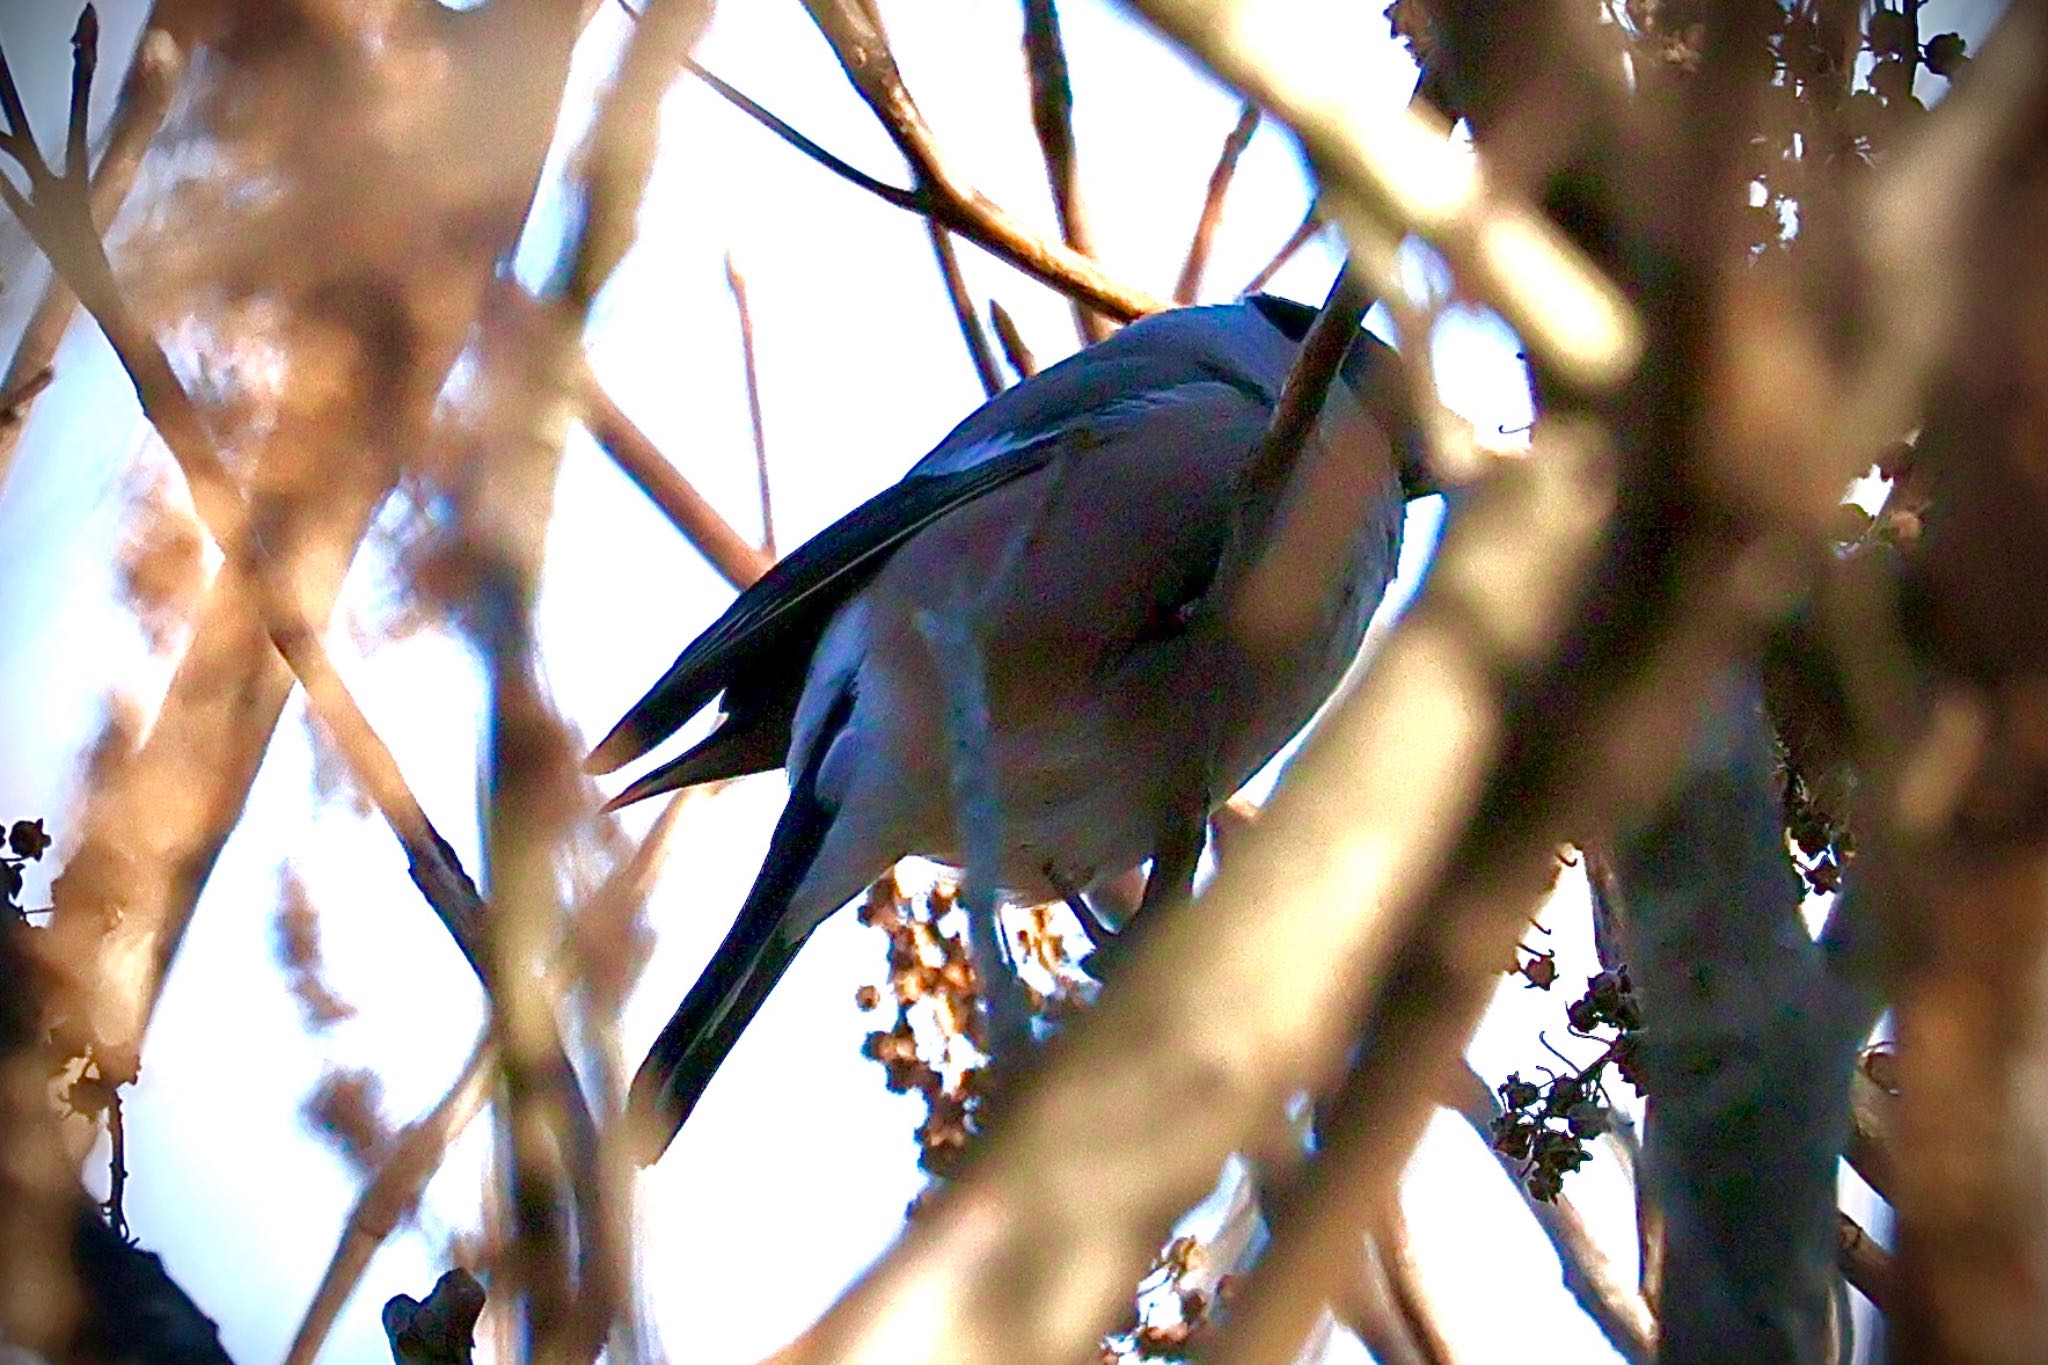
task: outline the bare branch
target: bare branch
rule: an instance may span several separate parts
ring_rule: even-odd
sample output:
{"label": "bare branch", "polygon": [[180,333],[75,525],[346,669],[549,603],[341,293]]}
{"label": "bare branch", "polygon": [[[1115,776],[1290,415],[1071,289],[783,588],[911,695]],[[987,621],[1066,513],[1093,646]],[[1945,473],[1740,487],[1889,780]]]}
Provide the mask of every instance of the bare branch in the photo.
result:
{"label": "bare branch", "polygon": [[[1236,124],[1225,138],[1210,177],[1204,201],[1182,269],[1173,292],[1175,304],[1192,304],[1198,296],[1217,228],[1220,224],[1225,200],[1239,161],[1257,129],[1261,115],[1257,105],[1248,101],[1243,105]],[[1307,219],[1296,235],[1306,241]],[[1289,249],[1282,256],[1283,261],[1299,245],[1291,240]],[[1263,277],[1244,292],[1254,292],[1264,281]],[[1268,278],[1277,265],[1266,272]]]}
{"label": "bare branch", "polygon": [[1365,91],[1339,67],[1315,60],[1314,47],[1329,38],[1298,26],[1261,21],[1246,0],[1139,0],[1138,9],[1169,36],[1209,63],[1224,79],[1295,129],[1324,179],[1326,203],[1343,222],[1354,253],[1412,230],[1443,252],[1462,281],[1495,303],[1535,354],[1592,388],[1612,388],[1633,370],[1643,347],[1633,314],[1617,290],[1562,233],[1533,209],[1490,194],[1459,151],[1447,146],[1442,125],[1417,107],[1389,120],[1370,108]]}
{"label": "bare branch", "polygon": [[917,213],[926,212],[925,197],[918,191],[899,188],[871,176],[831,153],[749,97],[692,59],[686,59],[685,67],[731,104],[820,165],[895,207]]}
{"label": "bare branch", "polygon": [[1891,1255],[1853,1219],[1846,1214],[1837,1214],[1837,1265],[1844,1278],[1880,1311],[1891,1311],[1896,1303],[1896,1268]]}
{"label": "bare branch", "polygon": [[579,385],[582,419],[592,435],[620,467],[690,543],[736,588],[745,588],[761,576],[774,562],[771,555],[743,538],[658,450],[649,439],[623,412],[585,366]]}
{"label": "bare branch", "polygon": [[740,331],[744,372],[758,478],[762,530],[761,545],[763,553],[772,560],[776,554],[768,460],[758,375],[752,316],[749,304],[745,280],[736,267],[729,251],[725,258],[726,279],[733,297]]}
{"label": "bare branch", "polygon": [[[1056,215],[1065,244],[1084,257],[1094,258],[1096,253],[1080,193],[1076,149],[1072,123],[1073,95],[1055,0],[1024,0],[1023,42],[1030,85],[1033,124],[1042,152]],[[1074,314],[1083,344],[1106,339],[1111,329],[1109,321],[1077,301]]]}
{"label": "bare branch", "polygon": [[1000,302],[992,299],[989,306],[991,323],[1008,362],[1020,380],[1027,379],[1037,373],[1038,367],[1035,357],[1023,339],[1012,318]]}
{"label": "bare branch", "polygon": [[488,1033],[479,1040],[452,1087],[433,1110],[400,1133],[374,1177],[360,1193],[335,1250],[286,1354],[287,1365],[312,1365],[337,1319],[377,1251],[416,1207],[425,1187],[439,1168],[449,1146],[483,1107],[496,1054]]}
{"label": "bare branch", "polygon": [[1403,1321],[1424,1365],[1456,1365],[1457,1359],[1441,1327],[1442,1312],[1422,1283],[1419,1266],[1410,1247],[1406,1218],[1397,1198],[1391,1200],[1375,1224],[1373,1236],[1394,1306]]}
{"label": "bare branch", "polygon": [[[93,173],[91,199],[94,222],[102,229],[109,225],[132,189],[141,161],[163,119],[184,71],[184,52],[153,15],[119,93],[101,158]],[[29,403],[40,389],[30,387],[37,375],[46,375],[78,303],[61,276],[54,273],[43,287],[0,385],[11,398],[0,418],[0,483],[4,483]]]}
{"label": "bare branch", "polygon": [[982,330],[973,301],[967,290],[950,233],[934,219],[927,219],[925,224],[960,331],[986,395],[992,397],[1002,390],[1003,384],[988,338]]}
{"label": "bare branch", "polygon": [[890,135],[915,173],[921,212],[1031,276],[1121,321],[1160,311],[1169,305],[1111,280],[1093,261],[1069,247],[1043,240],[962,180],[945,158],[901,78],[877,13],[863,0],[806,0],[808,10],[834,49],[850,80]]}
{"label": "bare branch", "polygon": [[709,0],[661,0],[644,9],[583,147],[572,221],[540,305],[506,330],[493,419],[502,425],[491,470],[465,490],[464,517],[475,566],[475,622],[491,685],[487,836],[495,900],[489,939],[492,1021],[506,1097],[501,1129],[509,1140],[515,1235],[509,1266],[522,1306],[531,1351],[542,1360],[592,1360],[608,1337],[626,1296],[606,1245],[607,1211],[623,1206],[603,1185],[616,1171],[576,1122],[583,1103],[575,1072],[563,1065],[550,963],[565,926],[556,857],[586,801],[570,738],[543,692],[534,655],[532,615],[564,439],[574,408],[581,333],[594,300],[631,245],[654,156],[657,105],[711,18]]}
{"label": "bare branch", "polygon": [[1265,266],[1244,286],[1240,293],[1253,294],[1262,291],[1287,263],[1327,226],[1323,216],[1320,202],[1312,199],[1300,223]]}

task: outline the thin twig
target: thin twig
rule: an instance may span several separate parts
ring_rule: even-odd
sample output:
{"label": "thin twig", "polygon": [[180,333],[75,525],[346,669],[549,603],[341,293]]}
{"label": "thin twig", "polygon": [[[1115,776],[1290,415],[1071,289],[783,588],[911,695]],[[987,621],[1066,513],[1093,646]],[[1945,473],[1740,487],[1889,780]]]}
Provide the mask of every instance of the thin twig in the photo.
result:
{"label": "thin twig", "polygon": [[582,420],[593,437],[621,469],[722,576],[736,588],[745,588],[764,574],[774,561],[771,555],[742,537],[657,449],[643,431],[630,420],[586,368],[579,386]]}
{"label": "thin twig", "polygon": [[1372,1241],[1378,1250],[1393,1306],[1403,1321],[1424,1365],[1456,1365],[1457,1358],[1444,1334],[1441,1322],[1442,1314],[1423,1283],[1418,1262],[1412,1252],[1405,1215],[1397,1198],[1390,1200],[1372,1229]]}
{"label": "thin twig", "polygon": [[920,199],[919,210],[1008,263],[1067,295],[1122,321],[1162,310],[1169,306],[1147,294],[1115,282],[1091,259],[1067,246],[1043,239],[967,183],[948,162],[900,76],[876,10],[865,0],[805,0],[809,12],[831,44],[845,72],[913,169]]}
{"label": "thin twig", "polygon": [[728,250],[725,259],[726,279],[734,300],[741,340],[744,372],[758,478],[762,534],[761,550],[772,562],[776,553],[768,459],[758,375],[753,325],[745,278],[736,268],[732,255]]}
{"label": "thin twig", "polygon": [[[318,631],[306,620],[252,526],[246,496],[223,462],[204,419],[153,336],[133,317],[118,287],[93,219],[81,161],[56,174],[41,159],[25,120],[4,53],[0,53],[0,103],[11,119],[3,149],[23,167],[31,187],[26,198],[0,177],[9,206],[96,322],[129,375],[145,410],[186,479],[197,514],[230,562],[240,567],[255,585],[266,633],[307,692],[308,704],[348,763],[356,782],[394,831],[407,853],[413,878],[470,962],[479,964],[477,933],[480,901],[473,882],[420,805],[391,752],[372,727],[335,668]],[[76,67],[89,69],[91,31],[81,22]]]}
{"label": "thin twig", "polygon": [[[91,202],[94,221],[103,229],[112,221],[132,189],[144,155],[163,120],[184,70],[184,54],[176,41],[153,21],[145,30],[111,116],[104,148],[92,176]],[[0,384],[8,397],[0,408],[0,483],[4,483],[28,406],[47,383],[35,385],[36,377],[48,375],[57,349],[77,308],[77,299],[59,273],[53,272],[38,298]]]}
{"label": "thin twig", "polygon": [[690,58],[684,66],[729,103],[820,165],[894,207],[916,213],[928,212],[927,197],[918,191],[895,186],[870,175],[833,154],[742,92]]}
{"label": "thin twig", "polygon": [[1023,339],[1013,319],[999,301],[991,299],[989,307],[991,324],[1005,357],[1020,380],[1027,379],[1037,373],[1038,367],[1035,357]]}
{"label": "thin twig", "polygon": [[[1076,145],[1072,122],[1073,97],[1067,60],[1055,0],[1024,0],[1023,41],[1030,87],[1032,121],[1040,145],[1056,215],[1065,244],[1084,257],[1097,256],[1080,193]],[[1106,339],[1112,329],[1109,320],[1077,301],[1073,309],[1083,345]]]}
{"label": "thin twig", "polygon": [[1265,265],[1241,290],[1241,294],[1254,294],[1263,290],[1289,261],[1327,226],[1322,214],[1319,201],[1312,199],[1300,223]]}
{"label": "thin twig", "polygon": [[431,1111],[399,1133],[370,1182],[360,1192],[318,1287],[295,1333],[285,1359],[287,1365],[312,1365],[343,1308],[359,1284],[376,1252],[416,1207],[426,1185],[439,1169],[449,1146],[483,1107],[496,1057],[490,1034],[480,1037],[455,1082]]}
{"label": "thin twig", "polygon": [[[1225,200],[1239,161],[1257,129],[1261,116],[1258,106],[1248,101],[1242,107],[1238,120],[1224,140],[1210,177],[1204,201],[1173,295],[1176,304],[1191,304],[1196,300],[1211,252],[1216,231],[1221,221]],[[1299,245],[1293,242],[1278,260],[1284,260]],[[1303,242],[1309,220],[1305,218],[1301,238]],[[1255,292],[1256,284],[1244,292]],[[1267,273],[1278,268],[1277,262]]]}
{"label": "thin twig", "polygon": [[986,395],[992,397],[1003,389],[1002,379],[986,334],[982,330],[972,299],[967,290],[959,261],[948,230],[933,219],[926,219],[925,224],[958,326]]}
{"label": "thin twig", "polygon": [[1844,1278],[1879,1310],[1888,1312],[1895,1302],[1896,1269],[1892,1255],[1849,1215],[1841,1212],[1838,1216],[1837,1264]]}
{"label": "thin twig", "polygon": [[[1343,362],[1357,338],[1371,299],[1349,262],[1338,275],[1289,372],[1257,452],[1239,474],[1233,491],[1234,515],[1215,575],[1219,590],[1209,595],[1229,614],[1230,634],[1240,642],[1262,643],[1301,614],[1300,583],[1320,581],[1307,566],[1320,566],[1330,545],[1310,544],[1303,536],[1277,540],[1270,534],[1283,496],[1308,447],[1309,438]],[[1351,528],[1333,525],[1329,533],[1349,537]]]}

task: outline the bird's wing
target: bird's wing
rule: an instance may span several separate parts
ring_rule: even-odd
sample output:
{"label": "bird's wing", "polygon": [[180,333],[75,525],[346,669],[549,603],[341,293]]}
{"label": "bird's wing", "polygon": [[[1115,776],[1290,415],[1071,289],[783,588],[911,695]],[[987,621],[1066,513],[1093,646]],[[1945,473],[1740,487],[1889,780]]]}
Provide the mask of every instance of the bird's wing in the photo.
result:
{"label": "bird's wing", "polygon": [[866,502],[777,563],[733,602],[723,615],[685,648],[674,663],[595,748],[585,766],[593,773],[611,772],[657,745],[733,682],[738,669],[785,660],[794,666],[798,685],[814,639],[836,608],[874,573],[888,553],[931,521],[958,506],[1045,464],[1048,442],[1021,447],[954,473],[911,476]]}
{"label": "bird's wing", "polygon": [[999,394],[964,420],[901,480],[802,545],[736,598],[727,611],[690,645],[596,747],[585,764],[592,773],[612,772],[666,739],[723,691],[728,722],[690,753],[635,783],[614,805],[698,781],[774,766],[762,757],[787,740],[788,718],[818,636],[839,606],[864,585],[892,551],[940,516],[1045,465],[1064,438],[1136,416],[1189,384],[1221,382],[1271,404],[1276,386],[1219,360],[1218,335],[1232,328],[1265,326],[1248,306],[1181,310],[1143,321]]}

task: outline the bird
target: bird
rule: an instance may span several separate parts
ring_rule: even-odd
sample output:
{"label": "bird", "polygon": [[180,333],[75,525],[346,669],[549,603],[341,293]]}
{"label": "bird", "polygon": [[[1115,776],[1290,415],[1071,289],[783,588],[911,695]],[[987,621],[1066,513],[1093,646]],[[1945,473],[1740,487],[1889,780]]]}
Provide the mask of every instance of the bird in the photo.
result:
{"label": "bird", "polygon": [[[1210,814],[1280,750],[1338,685],[1397,566],[1405,499],[1426,490],[1420,445],[1393,350],[1361,328],[1270,522],[1276,536],[1297,518],[1338,517],[1339,553],[1280,586],[1271,638],[1223,663],[1199,620],[1233,524],[1237,480],[1259,446],[1317,308],[1265,293],[1233,304],[1180,308],[1149,316],[998,394],[961,422],[901,479],[780,560],[695,639],[591,752],[585,768],[607,774],[647,754],[717,698],[723,718],[705,739],[627,785],[607,809],[691,785],[785,767],[790,791],[762,865],[730,929],[649,1051],[629,1088],[628,1125],[640,1165],[653,1164],[673,1141],[723,1061],[814,929],[906,855],[963,862],[949,763],[947,664],[919,618],[968,615],[982,644],[988,755],[1000,832],[1000,884],[1014,896],[1073,897],[1153,860],[1140,914],[1176,882],[1191,886]],[[1388,456],[1361,460],[1360,440]]]}

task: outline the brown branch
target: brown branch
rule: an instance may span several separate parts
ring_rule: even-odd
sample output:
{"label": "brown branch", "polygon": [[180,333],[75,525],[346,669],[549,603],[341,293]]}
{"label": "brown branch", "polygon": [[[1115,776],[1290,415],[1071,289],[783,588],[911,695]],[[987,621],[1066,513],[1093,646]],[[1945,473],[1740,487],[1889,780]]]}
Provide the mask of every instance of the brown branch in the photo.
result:
{"label": "brown branch", "polygon": [[741,338],[743,363],[758,481],[762,530],[761,550],[772,561],[776,553],[768,459],[759,383],[752,317],[745,280],[735,266],[732,255],[729,251],[725,257],[725,271],[728,285],[733,297]]}
{"label": "brown branch", "polygon": [[1038,365],[1035,357],[1023,339],[1014,321],[1000,302],[992,299],[989,306],[991,324],[1008,362],[1020,380],[1028,379],[1038,372]]}
{"label": "brown branch", "polygon": [[1890,1049],[1874,1048],[1863,1051],[1850,1083],[1850,1109],[1851,1129],[1844,1153],[1853,1168],[1882,1198],[1897,1200],[1897,1162],[1893,1135],[1897,1127],[1899,1100],[1895,1091],[1883,1082],[1894,1079],[1896,1060]]}
{"label": "brown branch", "polygon": [[[1310,436],[1346,355],[1356,340],[1371,299],[1349,263],[1339,273],[1288,374],[1257,452],[1239,474],[1233,493],[1234,514],[1216,572],[1217,589],[1207,596],[1229,613],[1229,633],[1237,642],[1258,648],[1286,634],[1289,625],[1299,625],[1304,606],[1299,585],[1336,574],[1341,553],[1334,544],[1312,542],[1308,536],[1274,537],[1271,532],[1283,498],[1310,444]],[[1348,540],[1356,529],[1332,523],[1320,541]]]}
{"label": "brown branch", "polygon": [[492,1018],[504,1096],[501,1129],[509,1145],[515,1233],[508,1264],[532,1352],[542,1360],[590,1360],[601,1350],[630,1293],[615,1272],[623,1254],[607,1241],[625,1197],[604,1187],[621,1172],[576,1125],[582,1099],[575,1072],[563,1065],[551,961],[565,929],[557,857],[587,802],[569,735],[547,699],[538,674],[532,618],[563,445],[576,400],[581,334],[593,302],[632,243],[655,152],[656,108],[712,16],[709,0],[660,0],[644,8],[582,150],[577,212],[538,307],[505,331],[492,416],[501,429],[491,469],[464,491],[463,512],[474,568],[474,626],[489,676],[491,710],[486,837],[492,871],[494,907],[488,940]]}
{"label": "brown branch", "polygon": [[489,1034],[480,1038],[454,1084],[429,1113],[408,1126],[393,1142],[388,1155],[358,1197],[323,1276],[287,1351],[286,1365],[309,1365],[316,1359],[334,1323],[361,1280],[377,1250],[414,1211],[425,1188],[440,1167],[449,1146],[483,1107],[496,1054]]}
{"label": "brown branch", "polygon": [[[91,213],[100,230],[111,224],[133,187],[142,159],[162,122],[183,74],[185,55],[168,24],[177,5],[159,4],[147,27],[119,92],[99,161],[92,174]],[[53,273],[37,299],[0,384],[8,398],[0,404],[0,484],[4,484],[29,405],[47,384],[56,351],[76,311],[77,301],[60,274]]]}
{"label": "brown branch", "polygon": [[774,562],[772,555],[743,538],[657,449],[646,435],[623,412],[585,366],[579,384],[581,418],[593,437],[628,477],[731,585],[743,589],[759,578]]}
{"label": "brown branch", "polygon": [[967,290],[959,261],[948,230],[932,219],[926,219],[925,224],[958,326],[986,395],[992,397],[1004,387],[987,335],[982,330],[973,301]]}
{"label": "brown branch", "polygon": [[1402,1319],[1424,1365],[1456,1365],[1457,1358],[1441,1328],[1442,1313],[1422,1283],[1419,1266],[1410,1247],[1407,1221],[1397,1198],[1390,1200],[1373,1227],[1372,1240],[1379,1252],[1393,1306]]}
{"label": "brown branch", "polygon": [[894,207],[919,214],[928,212],[927,196],[918,190],[897,187],[870,175],[833,154],[742,92],[690,58],[684,66],[729,103],[820,165]]}
{"label": "brown branch", "polygon": [[[478,900],[473,885],[414,797],[388,748],[376,734],[335,670],[287,569],[251,530],[254,520],[242,490],[226,469],[209,428],[153,336],[133,317],[116,283],[95,224],[82,166],[69,163],[60,174],[44,164],[24,123],[9,127],[5,148],[27,174],[29,195],[6,189],[11,206],[61,277],[96,321],[134,384],[144,410],[184,474],[196,509],[228,561],[215,594],[236,602],[235,585],[247,586],[239,604],[254,610],[269,641],[307,689],[309,708],[336,742],[360,787],[382,813],[407,851],[414,879],[466,954],[474,954]],[[165,917],[139,916],[115,930],[149,935],[157,952],[139,955],[145,974],[125,999],[113,1000],[96,990],[89,1007],[94,1031],[109,1051],[99,1059],[116,1084],[131,1078],[139,1036],[184,917],[174,911]],[[209,866],[225,827],[201,832],[196,851],[201,868]],[[81,78],[89,66],[90,33],[82,25],[75,69]],[[174,892],[185,905],[197,892],[196,882]],[[11,87],[11,75],[0,53],[0,87]],[[105,931],[82,922],[66,933]],[[251,716],[275,715],[259,706],[248,709]]]}
{"label": "brown branch", "polygon": [[1241,294],[1255,294],[1266,288],[1283,267],[1326,227],[1319,201],[1312,199],[1300,223],[1265,265],[1241,290]]}
{"label": "brown branch", "polygon": [[1209,65],[1220,77],[1295,129],[1324,183],[1326,204],[1342,222],[1353,251],[1389,255],[1392,243],[1411,230],[1441,251],[1465,285],[1492,299],[1537,359],[1593,389],[1611,389],[1633,370],[1643,347],[1633,312],[1615,287],[1562,232],[1533,208],[1490,192],[1457,149],[1447,146],[1441,121],[1416,106],[1391,119],[1378,115],[1357,82],[1333,66],[1304,60],[1320,39],[1302,28],[1247,23],[1244,0],[1141,0],[1137,7],[1154,25]]}
{"label": "brown branch", "polygon": [[[1067,60],[1055,0],[1024,0],[1023,44],[1030,87],[1032,122],[1041,148],[1056,215],[1065,244],[1083,257],[1094,258],[1096,253],[1080,193],[1075,139],[1072,124],[1073,99]],[[1109,320],[1077,301],[1073,309],[1083,345],[1106,339],[1112,329]]]}
{"label": "brown branch", "polygon": [[[1228,192],[1241,156],[1249,145],[1262,116],[1256,103],[1246,102],[1242,107],[1237,122],[1225,138],[1210,177],[1202,208],[1173,295],[1176,304],[1192,304],[1198,296]],[[1290,239],[1290,245],[1279,259],[1284,261],[1300,244]],[[1308,219],[1296,233],[1302,242],[1307,241]]]}
{"label": "brown branch", "polygon": [[1090,259],[1072,248],[1040,238],[964,181],[947,160],[900,77],[878,15],[865,0],[806,0],[807,8],[833,48],[845,72],[914,170],[918,211],[1040,281],[1121,321],[1164,310],[1167,304],[1112,280]]}
{"label": "brown branch", "polygon": [[1837,1264],[1846,1281],[1881,1311],[1891,1311],[1896,1302],[1896,1268],[1891,1254],[1848,1214],[1838,1214]]}

